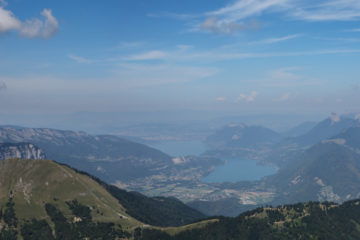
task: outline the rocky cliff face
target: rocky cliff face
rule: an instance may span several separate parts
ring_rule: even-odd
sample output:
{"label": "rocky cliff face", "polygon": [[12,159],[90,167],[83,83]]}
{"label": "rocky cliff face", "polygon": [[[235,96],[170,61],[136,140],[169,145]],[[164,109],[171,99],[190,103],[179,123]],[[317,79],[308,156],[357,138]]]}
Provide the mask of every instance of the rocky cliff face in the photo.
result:
{"label": "rocky cliff face", "polygon": [[45,153],[39,148],[32,144],[28,143],[0,143],[0,160],[15,158],[22,159],[44,159],[45,157]]}

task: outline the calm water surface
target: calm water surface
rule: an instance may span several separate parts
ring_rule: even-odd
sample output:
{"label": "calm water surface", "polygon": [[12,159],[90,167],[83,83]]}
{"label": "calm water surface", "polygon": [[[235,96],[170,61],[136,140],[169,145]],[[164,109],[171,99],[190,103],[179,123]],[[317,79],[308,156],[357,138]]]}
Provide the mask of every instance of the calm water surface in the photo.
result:
{"label": "calm water surface", "polygon": [[259,180],[263,177],[268,176],[273,174],[277,171],[275,168],[268,166],[257,165],[256,161],[252,160],[233,159],[225,158],[226,164],[222,166],[218,166],[215,171],[209,174],[209,175],[202,179],[205,182],[211,183],[216,182],[226,182],[247,181]]}
{"label": "calm water surface", "polygon": [[[218,166],[214,172],[202,179],[205,182],[211,183],[216,182],[225,182],[248,181],[258,180],[264,177],[276,173],[276,169],[272,167],[268,166],[257,165],[255,160],[234,159],[230,158],[222,158],[226,161],[226,165]],[[172,156],[176,156],[199,155],[203,153],[207,150],[206,145],[200,141],[163,141],[151,145],[151,146],[164,152]]]}

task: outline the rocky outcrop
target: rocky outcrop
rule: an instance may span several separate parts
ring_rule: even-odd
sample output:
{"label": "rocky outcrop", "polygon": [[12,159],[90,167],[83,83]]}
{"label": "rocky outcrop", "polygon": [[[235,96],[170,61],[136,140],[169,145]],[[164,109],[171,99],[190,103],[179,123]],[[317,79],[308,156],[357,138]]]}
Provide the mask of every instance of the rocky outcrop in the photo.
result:
{"label": "rocky outcrop", "polygon": [[45,158],[45,154],[43,150],[30,143],[0,143],[0,160],[16,158],[19,159],[43,159]]}

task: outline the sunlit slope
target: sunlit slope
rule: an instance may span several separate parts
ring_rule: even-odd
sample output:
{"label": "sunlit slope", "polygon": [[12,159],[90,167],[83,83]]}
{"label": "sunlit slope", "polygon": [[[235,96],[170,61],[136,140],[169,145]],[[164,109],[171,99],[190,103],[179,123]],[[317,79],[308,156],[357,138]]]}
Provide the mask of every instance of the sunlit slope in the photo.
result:
{"label": "sunlit slope", "polygon": [[0,204],[2,207],[12,194],[15,204],[16,212],[18,219],[46,218],[47,215],[44,207],[45,203],[51,203],[57,206],[63,212],[70,215],[70,211],[65,202],[76,199],[82,204],[90,207],[93,219],[96,221],[121,223],[124,226],[134,227],[141,224],[141,223],[127,215],[122,205],[101,186],[88,176],[80,174],[69,168],[49,160],[31,160],[9,159],[0,161]]}

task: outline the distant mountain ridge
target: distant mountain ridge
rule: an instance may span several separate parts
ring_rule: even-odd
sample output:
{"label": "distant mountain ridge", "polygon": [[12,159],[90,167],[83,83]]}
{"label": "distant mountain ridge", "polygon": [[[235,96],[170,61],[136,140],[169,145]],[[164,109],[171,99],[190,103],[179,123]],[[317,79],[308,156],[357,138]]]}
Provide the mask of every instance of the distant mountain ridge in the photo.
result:
{"label": "distant mountain ridge", "polygon": [[316,126],[319,123],[317,122],[308,121],[300,124],[282,133],[283,136],[288,137],[296,137],[302,135],[306,133]]}
{"label": "distant mountain ridge", "polygon": [[206,142],[208,144],[213,148],[217,149],[218,148],[226,148],[237,147],[241,148],[252,147],[268,143],[274,141],[278,140],[282,137],[277,133],[270,129],[259,126],[248,126],[244,124],[230,124],[215,132],[214,134],[207,137]]}
{"label": "distant mountain ridge", "polygon": [[81,170],[88,172],[109,182],[114,182],[120,180],[127,180],[150,175],[158,169],[170,168],[173,164],[171,157],[160,151],[139,143],[132,142],[115,136],[105,135],[94,136],[83,132],[79,132],[59,130],[43,128],[24,128],[2,127],[0,130],[0,142],[7,143],[29,142],[39,147],[45,151],[47,157],[58,162],[64,163]]}
{"label": "distant mountain ridge", "polygon": [[309,131],[306,133],[291,140],[300,146],[311,146],[323,140],[336,135],[349,128],[359,126],[359,121],[358,119],[342,117],[332,113],[332,117],[326,119],[319,123]]}
{"label": "distant mountain ridge", "polygon": [[281,170],[275,175],[268,178],[267,181],[278,188],[278,191],[282,193],[280,202],[284,203],[313,200],[326,201],[334,201],[339,202],[360,197],[360,127],[351,127],[335,136],[324,140],[310,148],[293,160],[291,164]]}

